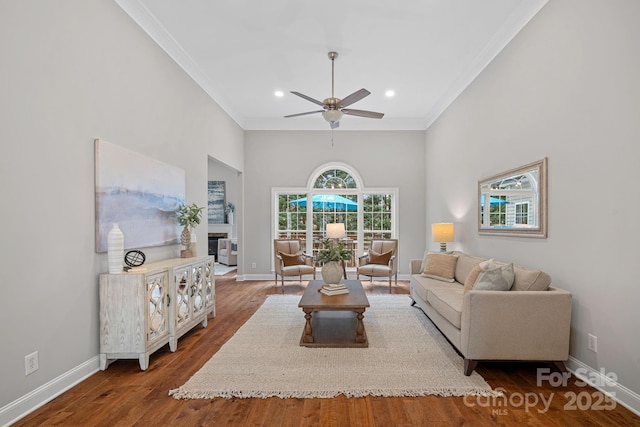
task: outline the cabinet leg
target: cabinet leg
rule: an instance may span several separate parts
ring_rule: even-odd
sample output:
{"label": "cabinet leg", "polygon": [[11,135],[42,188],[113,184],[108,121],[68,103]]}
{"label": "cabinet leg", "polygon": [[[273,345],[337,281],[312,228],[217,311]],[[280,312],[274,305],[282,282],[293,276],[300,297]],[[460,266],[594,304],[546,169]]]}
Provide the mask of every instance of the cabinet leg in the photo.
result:
{"label": "cabinet leg", "polygon": [[170,337],[169,340],[169,344],[170,350],[171,352],[175,352],[177,348],[177,339],[176,341],[175,337]]}
{"label": "cabinet leg", "polygon": [[143,370],[143,371],[147,369],[149,365],[149,353],[141,353],[139,356],[139,362],[141,370]]}
{"label": "cabinet leg", "polygon": [[102,371],[106,370],[107,367],[109,363],[108,362],[107,355],[103,353],[101,353],[100,356],[100,368]]}

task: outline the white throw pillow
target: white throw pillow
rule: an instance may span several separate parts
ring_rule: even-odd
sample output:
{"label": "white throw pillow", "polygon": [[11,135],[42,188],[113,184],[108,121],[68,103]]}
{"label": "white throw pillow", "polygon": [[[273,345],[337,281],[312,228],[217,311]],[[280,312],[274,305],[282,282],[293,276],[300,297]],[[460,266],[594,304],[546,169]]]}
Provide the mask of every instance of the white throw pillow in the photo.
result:
{"label": "white throw pillow", "polygon": [[512,262],[510,264],[502,266],[498,266],[484,270],[479,274],[475,284],[472,290],[484,290],[507,291],[513,286],[515,276]]}

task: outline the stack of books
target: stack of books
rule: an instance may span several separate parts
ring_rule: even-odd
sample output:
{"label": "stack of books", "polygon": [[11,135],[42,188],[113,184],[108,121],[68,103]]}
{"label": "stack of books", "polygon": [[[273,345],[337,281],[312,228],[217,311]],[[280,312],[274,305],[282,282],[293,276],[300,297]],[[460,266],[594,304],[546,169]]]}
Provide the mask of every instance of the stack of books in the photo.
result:
{"label": "stack of books", "polygon": [[326,295],[336,295],[345,294],[349,293],[349,291],[344,284],[325,284],[318,290],[322,293]]}

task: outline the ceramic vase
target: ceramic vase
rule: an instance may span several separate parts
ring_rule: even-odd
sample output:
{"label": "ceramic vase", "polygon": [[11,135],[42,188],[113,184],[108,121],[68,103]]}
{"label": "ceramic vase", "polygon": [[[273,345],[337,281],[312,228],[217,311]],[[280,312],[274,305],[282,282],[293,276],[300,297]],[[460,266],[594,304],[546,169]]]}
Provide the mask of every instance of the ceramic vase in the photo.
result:
{"label": "ceramic vase", "polygon": [[110,274],[122,273],[124,260],[124,236],[117,223],[114,223],[108,234],[107,239],[108,266],[108,270]]}
{"label": "ceramic vase", "polygon": [[324,282],[328,284],[337,284],[341,281],[343,273],[343,269],[338,261],[331,261],[325,264],[324,264],[321,270],[321,274]]}
{"label": "ceramic vase", "polygon": [[185,249],[180,251],[180,254],[181,258],[189,258],[193,256],[191,250],[190,251],[191,241],[191,233],[188,227],[189,226],[185,226],[182,231],[181,236],[181,243],[184,247]]}

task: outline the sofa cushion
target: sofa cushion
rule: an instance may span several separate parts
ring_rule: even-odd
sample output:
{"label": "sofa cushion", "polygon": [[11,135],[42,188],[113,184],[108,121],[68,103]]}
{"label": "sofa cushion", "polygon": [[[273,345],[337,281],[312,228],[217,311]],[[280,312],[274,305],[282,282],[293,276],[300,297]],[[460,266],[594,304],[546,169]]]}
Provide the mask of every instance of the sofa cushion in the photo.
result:
{"label": "sofa cushion", "polygon": [[551,283],[551,277],[546,273],[540,270],[532,270],[519,266],[514,267],[515,278],[514,283],[511,289],[515,291],[543,291],[548,289]]}
{"label": "sofa cushion", "polygon": [[455,252],[458,256],[458,261],[456,265],[455,275],[454,276],[456,281],[462,284],[465,283],[468,276],[475,266],[486,260],[486,258],[482,258],[473,256],[459,252]]}
{"label": "sofa cushion", "polygon": [[454,277],[455,269],[458,257],[457,255],[438,253],[428,253],[427,260],[425,268],[422,273],[423,276],[435,279],[449,282],[453,282],[455,281]]}
{"label": "sofa cushion", "polygon": [[294,254],[289,254],[281,252],[278,253],[282,257],[283,261],[285,267],[289,266],[304,265],[305,263],[305,259],[301,251]]}
{"label": "sofa cushion", "polygon": [[457,328],[460,329],[461,325],[461,316],[464,297],[463,286],[456,284],[452,286],[434,287],[429,290],[427,297],[427,302],[429,302],[438,313],[444,317]]}
{"label": "sofa cushion", "polygon": [[357,273],[360,274],[375,277],[387,277],[391,275],[392,269],[388,265],[372,264],[367,264],[357,268]]}
{"label": "sofa cushion", "polygon": [[371,264],[388,265],[390,259],[393,253],[393,251],[392,250],[382,253],[378,253],[374,250],[370,250],[369,253],[369,263]]}
{"label": "sofa cushion", "polygon": [[484,290],[507,291],[511,288],[514,282],[514,277],[515,277],[513,264],[511,264],[484,269],[479,275],[473,288],[475,290]]}

